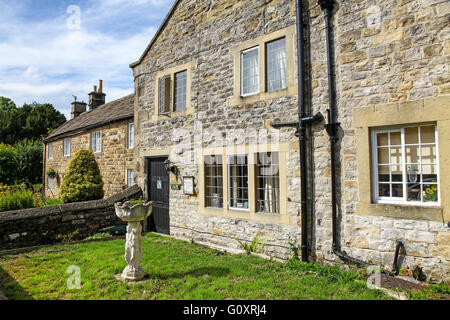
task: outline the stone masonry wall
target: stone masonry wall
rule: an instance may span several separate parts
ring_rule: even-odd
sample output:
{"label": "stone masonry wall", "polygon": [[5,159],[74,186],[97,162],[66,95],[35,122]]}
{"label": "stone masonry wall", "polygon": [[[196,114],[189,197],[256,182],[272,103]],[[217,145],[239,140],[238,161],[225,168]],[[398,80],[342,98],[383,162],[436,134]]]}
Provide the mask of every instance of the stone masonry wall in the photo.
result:
{"label": "stone masonry wall", "polygon": [[126,224],[115,215],[114,203],[130,199],[136,199],[142,196],[142,191],[137,185],[105,200],[100,200],[69,204],[65,204],[57,206],[6,212],[0,213],[0,251],[10,249],[50,244],[60,242],[64,236],[73,235],[73,240],[80,240],[98,233],[102,229],[113,226],[120,226]]}
{"label": "stone masonry wall", "polygon": [[[402,101],[412,101],[449,94],[449,3],[445,0],[354,0],[339,2],[332,19],[334,43],[337,92],[338,120],[341,124],[339,156],[340,191],[338,196],[340,209],[339,232],[343,250],[359,259],[369,260],[391,269],[396,239],[403,239],[406,244],[406,255],[403,259],[403,268],[419,263],[427,274],[436,279],[449,279],[450,262],[449,241],[449,228],[442,222],[355,215],[355,209],[359,200],[356,133],[353,123],[353,109]],[[234,129],[264,129],[264,120],[284,122],[297,120],[297,96],[287,89],[280,96],[254,101],[247,99],[236,100],[233,94],[236,66],[231,49],[243,42],[294,26],[295,22],[295,0],[249,0],[245,1],[223,0],[185,0],[180,3],[142,62],[133,68],[136,88],[146,88],[138,99],[138,107],[135,114],[137,135],[135,157],[138,184],[146,190],[145,157],[171,148],[187,137],[192,144],[202,129],[214,128],[224,134]],[[290,255],[290,243],[300,243],[300,186],[298,149],[293,147],[286,154],[287,208],[290,224],[271,224],[240,218],[200,216],[198,196],[184,196],[181,190],[172,190],[170,196],[171,233],[176,236],[230,248],[237,248],[236,237],[250,241],[257,232],[269,237],[264,253],[286,258]],[[311,229],[312,255],[323,261],[341,263],[331,250],[331,180],[329,138],[322,123],[313,127],[309,134],[312,144],[310,179],[314,206],[311,216]],[[328,78],[324,14],[315,1],[305,4],[307,87],[307,103],[310,113],[322,112],[325,116],[328,108]],[[195,109],[194,113],[152,120],[155,108],[155,75],[163,70],[193,61],[191,103]],[[281,143],[298,144],[294,128],[279,129]],[[176,163],[183,174],[198,177],[199,166],[195,163],[186,164]],[[286,53],[293,56],[295,63],[287,72],[296,72],[296,46],[294,40],[294,50]],[[183,129],[183,135],[173,134],[176,129]],[[199,145],[208,146],[208,138]]]}
{"label": "stone masonry wall", "polygon": [[[133,158],[134,154],[134,150],[128,148],[127,144],[128,130],[128,124],[134,121],[129,119],[86,131],[81,132],[71,136],[71,153],[70,157],[64,157],[63,150],[64,138],[51,142],[53,145],[53,159],[48,159],[48,151],[46,155],[46,165],[43,172],[47,172],[51,167],[57,172],[57,176],[54,180],[54,189],[51,193],[46,189],[46,196],[57,197],[64,176],[72,159],[76,152],[82,149],[91,149],[91,133],[100,130],[102,131],[102,152],[94,154],[102,176],[104,184],[105,198],[124,190],[127,186],[127,170],[134,168]],[[48,150],[48,142],[45,149]],[[46,186],[47,184],[47,174],[46,176]]]}

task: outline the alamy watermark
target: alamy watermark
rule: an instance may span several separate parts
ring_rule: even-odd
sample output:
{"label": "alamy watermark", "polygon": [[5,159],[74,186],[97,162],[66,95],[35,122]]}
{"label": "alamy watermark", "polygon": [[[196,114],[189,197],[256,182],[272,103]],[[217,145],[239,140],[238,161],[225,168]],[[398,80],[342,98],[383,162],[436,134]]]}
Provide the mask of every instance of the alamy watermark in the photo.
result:
{"label": "alamy watermark", "polygon": [[68,267],[66,273],[71,274],[67,280],[67,288],[73,290],[75,289],[80,290],[81,288],[81,271],[80,267],[73,265]]}
{"label": "alamy watermark", "polygon": [[70,15],[66,22],[67,28],[70,30],[80,30],[81,28],[81,11],[80,7],[75,5],[72,5],[68,7],[66,12]]}

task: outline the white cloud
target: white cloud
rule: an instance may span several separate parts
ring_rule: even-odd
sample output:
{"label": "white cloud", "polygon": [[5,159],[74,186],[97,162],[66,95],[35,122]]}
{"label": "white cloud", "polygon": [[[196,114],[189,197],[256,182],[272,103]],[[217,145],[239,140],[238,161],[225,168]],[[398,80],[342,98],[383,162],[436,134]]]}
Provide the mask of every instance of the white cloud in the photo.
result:
{"label": "white cloud", "polygon": [[[20,17],[21,10],[26,10],[22,4],[17,6],[0,4],[0,96],[9,97],[19,105],[32,102],[51,103],[69,118],[72,95],[78,96],[78,100],[88,100],[87,95],[100,78],[104,80],[104,91],[107,95],[108,102],[134,92],[132,73],[129,64],[137,60],[148,45],[174,0],[98,0],[89,2],[89,6],[81,9],[81,28],[77,30],[68,30],[66,23],[69,16],[64,10],[59,16],[45,20],[23,21]],[[150,12],[157,12],[157,18],[143,27],[141,23],[129,24],[137,10],[142,14],[144,8]],[[109,31],[121,23],[126,23],[126,28],[118,28],[120,32]]]}

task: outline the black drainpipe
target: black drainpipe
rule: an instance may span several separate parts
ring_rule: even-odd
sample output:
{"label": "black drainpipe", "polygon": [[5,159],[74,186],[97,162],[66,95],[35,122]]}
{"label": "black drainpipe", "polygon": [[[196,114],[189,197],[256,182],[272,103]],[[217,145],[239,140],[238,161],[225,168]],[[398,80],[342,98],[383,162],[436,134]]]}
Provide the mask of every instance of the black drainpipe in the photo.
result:
{"label": "black drainpipe", "polygon": [[303,262],[308,262],[309,251],[308,240],[308,209],[307,186],[307,179],[306,136],[306,126],[323,120],[323,116],[320,112],[314,116],[306,116],[306,112],[304,104],[304,82],[305,78],[304,71],[304,39],[303,16],[302,0],[296,0],[296,16],[297,38],[298,72],[298,122],[277,123],[272,125],[275,128],[287,126],[292,126],[297,127],[297,131],[295,135],[299,138],[301,181],[301,254]]}
{"label": "black drainpipe", "polygon": [[328,120],[328,124],[325,125],[326,130],[330,137],[331,167],[332,200],[332,247],[333,253],[343,260],[349,262],[359,265],[371,265],[368,263],[349,256],[344,252],[341,251],[338,239],[337,226],[337,205],[336,200],[337,196],[336,165],[336,144],[338,137],[338,128],[340,123],[336,122],[336,100],[334,94],[334,85],[332,59],[331,46],[331,39],[330,34],[331,32],[330,19],[334,4],[334,0],[317,0],[324,11],[325,16],[326,30],[327,53],[328,73],[329,101]]}
{"label": "black drainpipe", "polygon": [[[326,130],[330,137],[331,167],[332,199],[332,249],[334,254],[344,261],[360,265],[374,265],[350,256],[346,252],[341,251],[338,238],[337,227],[337,199],[336,162],[336,144],[338,137],[338,128],[341,124],[336,121],[336,100],[334,94],[334,69],[332,64],[331,41],[331,32],[330,19],[335,0],[317,0],[324,11],[325,16],[327,49],[328,76],[329,98],[328,122],[325,126]],[[397,273],[399,268],[398,263],[398,257],[400,249],[404,244],[400,239],[397,243],[394,261],[393,272]],[[387,271],[382,272],[386,274],[391,274]]]}

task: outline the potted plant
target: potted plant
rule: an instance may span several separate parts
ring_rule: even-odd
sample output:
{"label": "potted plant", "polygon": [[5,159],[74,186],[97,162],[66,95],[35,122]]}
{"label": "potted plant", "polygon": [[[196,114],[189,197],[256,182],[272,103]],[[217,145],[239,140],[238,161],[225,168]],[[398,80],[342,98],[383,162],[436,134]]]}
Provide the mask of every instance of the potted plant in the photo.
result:
{"label": "potted plant", "polygon": [[115,207],[116,215],[123,221],[128,222],[125,247],[125,258],[127,265],[120,276],[117,277],[125,281],[138,281],[144,278],[144,273],[140,265],[142,258],[142,229],[141,222],[149,217],[152,212],[152,202],[145,202],[142,200],[138,200],[134,201],[128,201],[124,203],[115,203]]}
{"label": "potted plant", "polygon": [[52,168],[47,171],[47,175],[50,177],[52,177],[56,176],[56,172],[55,169]]}

